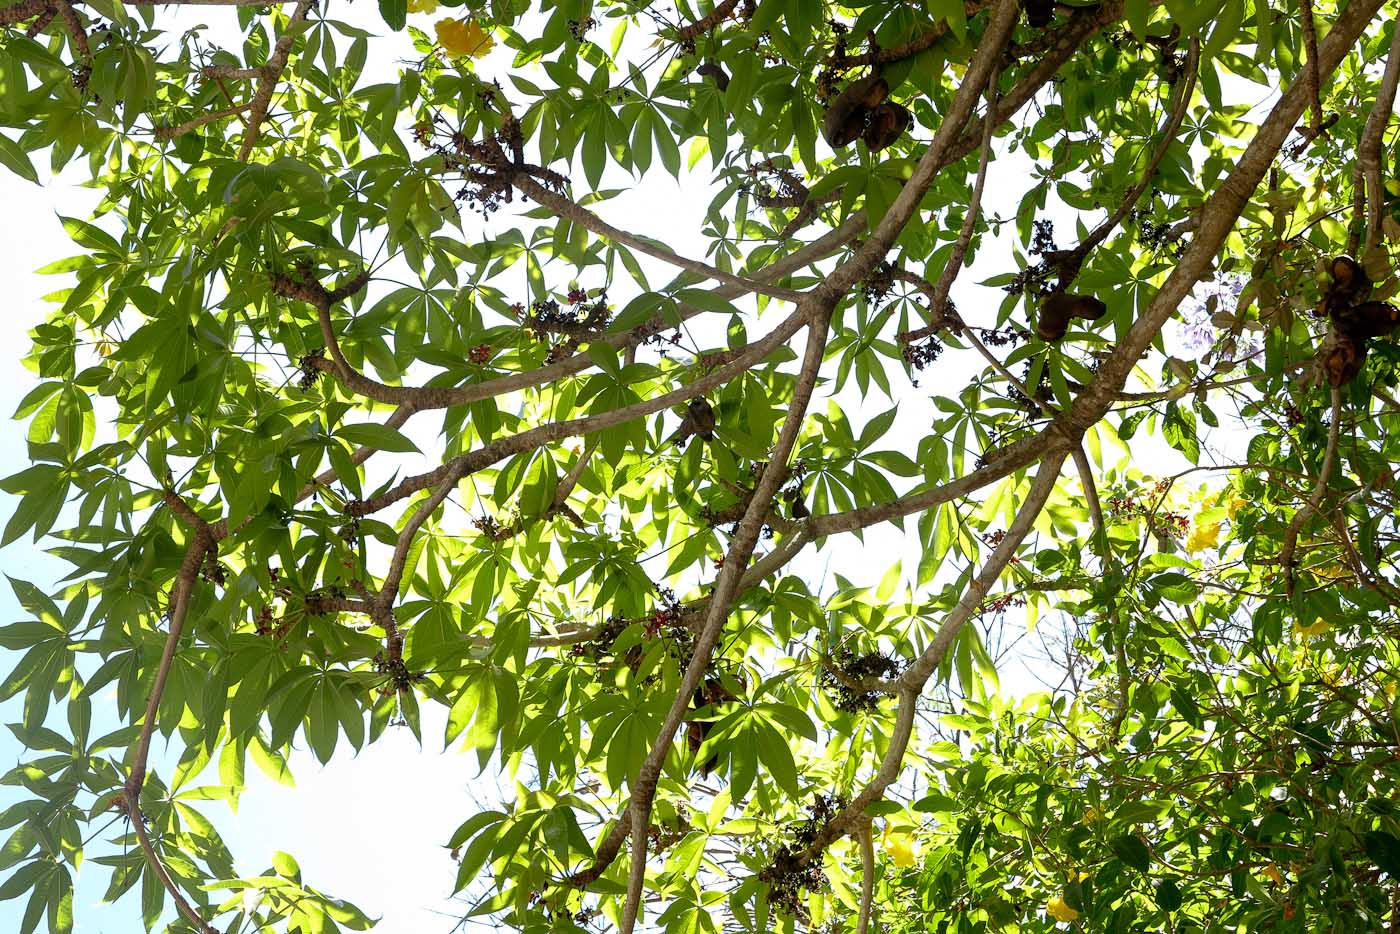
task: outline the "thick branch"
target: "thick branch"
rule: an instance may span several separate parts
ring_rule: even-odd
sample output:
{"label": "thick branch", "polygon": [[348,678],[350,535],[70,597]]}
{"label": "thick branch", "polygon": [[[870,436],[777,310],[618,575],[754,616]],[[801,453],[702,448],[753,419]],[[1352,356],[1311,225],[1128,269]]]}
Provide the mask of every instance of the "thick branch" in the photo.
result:
{"label": "thick branch", "polygon": [[740,586],[743,572],[759,538],[770,504],[788,473],[788,460],[799,435],[819,374],[835,300],[829,300],[809,311],[814,319],[809,330],[806,351],[784,422],[746,513],[735,532],[712,592],[704,625],[694,644],[693,654],[660,731],[635,780],[630,805],[632,849],[628,891],[619,929],[620,934],[631,934],[639,914],[646,869],[647,833],[657,780],[676,733],[689,709],[691,698],[702,681]]}
{"label": "thick branch", "polygon": [[[1382,184],[1381,152],[1384,132],[1393,109],[1400,76],[1400,27],[1394,33],[1385,68],[1377,90],[1376,99],[1370,111],[1358,146],[1355,187],[1357,193],[1354,200],[1359,212],[1364,184],[1367,223],[1363,252],[1359,255],[1366,256],[1378,244],[1382,229],[1382,217],[1385,193]],[[1353,233],[1352,253],[1357,251]]]}
{"label": "thick branch", "polygon": [[160,139],[170,139],[183,135],[209,123],[244,112],[252,107],[252,103],[245,103],[222,110],[205,114],[176,126],[155,128],[154,135]]}
{"label": "thick branch", "polygon": [[1317,36],[1311,0],[1298,0],[1306,59],[1306,66],[1304,76],[1304,87],[1308,95],[1312,108],[1308,132],[1309,138],[1315,138],[1320,134],[1323,115],[1320,95],[1321,91],[1321,82],[1318,59]]}
{"label": "thick branch", "polygon": [[[1279,100],[1241,156],[1235,168],[1202,207],[1200,226],[1183,256],[1136,322],[1101,366],[1093,385],[1076,399],[1065,419],[1065,425],[1076,438],[1098,421],[1125,384],[1128,376],[1195,283],[1204,275],[1307,104],[1306,91],[1295,82]],[[1357,0],[1342,13],[1321,45],[1319,53],[1321,70],[1329,77],[1368,24],[1383,0]]]}
{"label": "thick branch", "polygon": [[688,42],[710,31],[732,15],[738,4],[738,0],[722,0],[711,12],[694,22],[677,30],[677,39],[682,42]]}
{"label": "thick branch", "polygon": [[68,0],[51,0],[52,6],[63,21],[78,52],[86,59],[92,58],[86,31],[79,17]]}
{"label": "thick branch", "polygon": [[45,13],[50,7],[48,0],[22,0],[20,2],[0,10],[0,26],[14,25]]}
{"label": "thick branch", "polygon": [[929,646],[894,683],[899,698],[895,725],[879,769],[874,777],[849,805],[818,832],[814,841],[796,857],[801,864],[819,856],[829,844],[856,826],[865,816],[866,808],[881,797],[898,776],[913,730],[918,697],[949,651],[962,628],[978,609],[1032,527],[1054,489],[1065,454],[1057,451],[1042,461],[1030,490],[1006,533],[978,575],[967,585],[961,598],[940,627]]}
{"label": "thick branch", "polygon": [[260,80],[251,102],[251,112],[238,158],[240,162],[248,162],[259,136],[262,124],[266,118],[277,83],[286,67],[294,41],[300,32],[300,27],[316,0],[299,0],[282,34],[277,41],[267,63],[261,70]]}

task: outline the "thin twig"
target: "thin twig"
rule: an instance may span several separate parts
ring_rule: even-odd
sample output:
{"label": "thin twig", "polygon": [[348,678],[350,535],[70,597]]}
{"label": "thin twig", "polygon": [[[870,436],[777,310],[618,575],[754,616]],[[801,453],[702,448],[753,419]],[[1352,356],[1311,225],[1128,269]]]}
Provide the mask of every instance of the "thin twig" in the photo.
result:
{"label": "thin twig", "polygon": [[[992,120],[984,119],[976,178],[963,223],[953,247],[950,257],[933,289],[930,299],[930,314],[940,316],[947,305],[952,285],[961,271],[980,213],[980,209],[987,173],[995,126]],[[985,92],[988,117],[995,110],[997,101],[997,86],[999,71],[994,67],[988,78]]]}
{"label": "thin twig", "polygon": [[1340,387],[1333,386],[1331,393],[1331,421],[1323,461],[1313,490],[1306,504],[1296,512],[1285,533],[1278,560],[1285,573],[1285,590],[1290,599],[1294,596],[1296,572],[1294,558],[1299,534],[1305,521],[1316,512],[1326,489],[1334,463],[1340,430],[1341,392]]}
{"label": "thin twig", "polygon": [[630,233],[613,226],[582,206],[564,196],[553,191],[524,173],[516,173],[512,178],[512,184],[531,199],[548,208],[562,219],[567,219],[608,240],[628,247],[674,266],[703,276],[711,280],[740,289],[744,293],[755,293],[794,302],[804,297],[802,292],[767,284],[758,280],[730,273],[706,263],[681,256],[651,240]]}
{"label": "thin twig", "polygon": [[533,429],[499,438],[478,449],[458,456],[430,472],[406,478],[387,491],[355,504],[348,510],[352,515],[363,516],[387,507],[419,491],[437,486],[446,475],[461,468],[460,476],[465,476],[490,466],[509,456],[571,437],[587,435],[670,408],[726,383],[764,360],[807,324],[807,312],[799,308],[767,335],[754,343],[730,363],[677,388],[645,400],[593,415],[543,424]]}
{"label": "thin twig", "polygon": [[1078,273],[1088,255],[1108,237],[1131,211],[1151,184],[1170,147],[1176,140],[1176,134],[1185,118],[1197,82],[1200,50],[1199,39],[1191,39],[1182,76],[1178,79],[1175,99],[1166,119],[1157,134],[1158,142],[1138,180],[1118,205],[1116,209],[1072,250],[1056,251],[1047,258],[1059,267],[1061,284],[1067,285]]}
{"label": "thin twig", "polygon": [[950,152],[967,127],[977,99],[985,88],[1008,40],[1015,22],[1018,5],[1014,0],[1001,0],[995,9],[947,112],[915,169],[871,234],[851,258],[837,267],[816,287],[816,292],[835,299],[841,297],[856,283],[862,280],[881,262],[899,234],[918,211],[921,200]]}
{"label": "thin twig", "polygon": [[179,913],[204,934],[217,934],[183,895],[172,879],[149,837],[140,805],[140,795],[144,784],[151,741],[158,722],[159,707],[188,614],[195,579],[213,544],[210,527],[186,507],[177,511],[185,521],[193,520],[190,539],[172,589],[169,630],[148,698],[140,733],[131,748],[128,766],[128,776],[123,789],[125,808],[148,864],[174,902]]}
{"label": "thin twig", "polygon": [[1073,447],[1071,454],[1079,474],[1090,516],[1092,529],[1097,543],[1103,547],[1109,547],[1105,536],[1106,532],[1102,507],[1099,497],[1090,462],[1082,444]]}
{"label": "thin twig", "polygon": [[918,699],[924,687],[943,661],[963,627],[980,606],[1032,527],[1056,485],[1065,454],[1060,451],[1041,461],[1035,478],[1015,518],[977,576],[967,584],[958,603],[945,619],[927,648],[893,683],[899,698],[894,727],[877,773],[851,802],[817,833],[811,843],[795,857],[800,865],[819,857],[830,843],[851,830],[864,815],[867,807],[881,797],[898,776],[912,735]]}

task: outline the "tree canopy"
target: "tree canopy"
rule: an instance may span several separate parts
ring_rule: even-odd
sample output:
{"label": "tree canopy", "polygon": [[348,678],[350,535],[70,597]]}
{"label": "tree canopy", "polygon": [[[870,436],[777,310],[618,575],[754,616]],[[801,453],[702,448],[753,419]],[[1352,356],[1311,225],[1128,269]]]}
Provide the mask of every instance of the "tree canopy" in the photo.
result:
{"label": "tree canopy", "polygon": [[[73,567],[61,583],[11,582],[29,617],[0,628],[12,661],[0,698],[24,697],[14,734],[29,752],[3,779],[25,796],[3,812],[0,899],[25,898],[23,930],[72,931],[79,863],[150,928],[204,932],[364,930],[372,921],[282,855],[269,867],[239,865],[217,830],[251,763],[277,772],[295,747],[328,761],[443,710],[458,769],[505,775],[506,799],[483,813],[440,805],[466,918],[525,931],[1379,931],[1400,925],[1400,575],[1393,462],[1400,452],[1394,246],[1400,234],[1393,107],[1400,61],[1394,4],[1355,1],[741,0],[379,0],[378,10],[315,0],[0,0],[0,164],[23,178],[77,164],[102,198],[93,217],[63,219],[75,251],[39,271],[65,277],[29,353],[28,468],[2,481],[19,500],[2,541],[34,540]],[[664,199],[679,186],[708,202],[692,219]],[[415,778],[407,773],[374,811],[384,821]]]}

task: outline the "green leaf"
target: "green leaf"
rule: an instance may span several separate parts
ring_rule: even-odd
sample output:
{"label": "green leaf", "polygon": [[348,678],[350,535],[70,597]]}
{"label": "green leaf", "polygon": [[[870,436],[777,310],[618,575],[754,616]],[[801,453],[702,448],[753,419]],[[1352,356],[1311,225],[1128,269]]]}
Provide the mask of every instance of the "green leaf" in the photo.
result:
{"label": "green leaf", "polygon": [[1400,839],[1384,830],[1368,830],[1363,835],[1363,845],[1367,855],[1375,865],[1393,879],[1400,878]]}
{"label": "green leaf", "polygon": [[1124,17],[1135,38],[1139,41],[1143,41],[1148,35],[1147,30],[1148,22],[1152,8],[1149,0],[1125,0],[1124,9]]}
{"label": "green leaf", "polygon": [[1114,852],[1124,864],[1141,872],[1147,872],[1150,866],[1151,859],[1149,850],[1143,841],[1134,834],[1125,834],[1111,839],[1110,844]]}
{"label": "green leaf", "polygon": [[407,6],[407,0],[379,0],[379,10],[384,22],[391,30],[396,32],[402,30],[406,26]]}
{"label": "green leaf", "polygon": [[355,445],[377,450],[402,453],[421,453],[418,447],[409,439],[399,431],[386,425],[377,423],[359,423],[361,424],[343,425],[335,431],[335,436],[343,439]]}
{"label": "green leaf", "polygon": [[40,183],[38,175],[27,154],[14,142],[0,133],[0,163],[18,175],[36,184]]}

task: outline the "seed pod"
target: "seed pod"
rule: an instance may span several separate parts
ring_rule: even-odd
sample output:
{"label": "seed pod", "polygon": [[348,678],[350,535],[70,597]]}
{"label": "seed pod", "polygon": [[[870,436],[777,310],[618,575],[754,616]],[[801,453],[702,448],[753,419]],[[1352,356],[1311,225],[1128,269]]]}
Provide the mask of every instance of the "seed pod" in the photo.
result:
{"label": "seed pod", "polygon": [[711,78],[720,92],[725,92],[728,87],[730,79],[724,69],[718,64],[712,62],[708,62],[697,67],[696,71],[698,74],[707,76]]}
{"label": "seed pod", "polygon": [[823,123],[823,135],[830,146],[837,148],[847,146],[860,137],[869,121],[871,109],[883,103],[889,92],[888,83],[880,75],[871,75],[852,83],[833,99],[826,112]]}
{"label": "seed pod", "polygon": [[1330,270],[1332,283],[1324,289],[1323,297],[1315,313],[1317,317],[1334,317],[1348,308],[1364,296],[1371,286],[1370,280],[1360,265],[1351,257],[1343,255],[1336,257],[1331,261]]}
{"label": "seed pod", "polygon": [[1338,333],[1330,347],[1324,351],[1321,361],[1322,370],[1331,386],[1338,387],[1351,382],[1360,372],[1365,362],[1367,351],[1365,340]]}
{"label": "seed pod", "polygon": [[1348,336],[1360,340],[1387,335],[1394,332],[1400,325],[1400,310],[1388,303],[1376,301],[1370,301],[1339,311],[1334,317],[1338,330],[1345,332]]}
{"label": "seed pod", "polygon": [[1041,305],[1037,333],[1044,341],[1051,342],[1061,340],[1067,331],[1070,320],[1075,317],[1095,321],[1107,312],[1106,304],[1092,296],[1056,292],[1046,297]]}
{"label": "seed pod", "polygon": [[886,102],[873,109],[863,137],[869,151],[873,153],[884,149],[897,140],[908,128],[912,123],[912,115],[908,109],[897,103]]}

